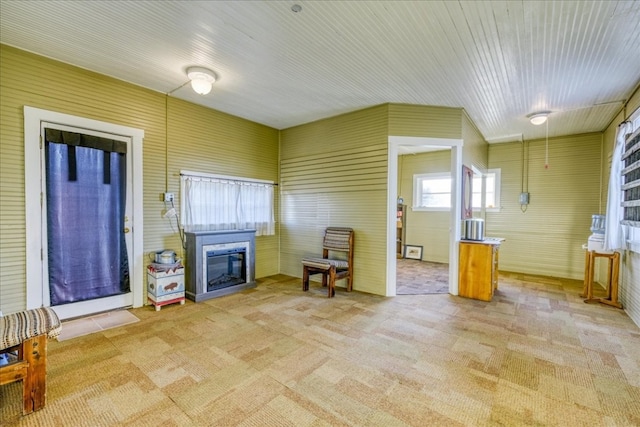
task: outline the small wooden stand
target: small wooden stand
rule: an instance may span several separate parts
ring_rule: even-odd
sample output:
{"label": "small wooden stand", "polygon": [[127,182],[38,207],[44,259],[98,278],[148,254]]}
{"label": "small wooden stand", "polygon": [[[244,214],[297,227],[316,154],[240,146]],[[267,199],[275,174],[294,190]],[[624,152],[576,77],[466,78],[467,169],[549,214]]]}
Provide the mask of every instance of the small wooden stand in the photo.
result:
{"label": "small wooden stand", "polygon": [[[585,298],[584,303],[598,302],[618,308],[622,308],[622,306],[618,301],[619,260],[620,256],[619,252],[607,253],[602,253],[586,250],[585,259],[585,273],[583,293],[579,296]],[[608,259],[607,288],[607,298],[593,298],[593,279],[595,267],[595,260],[599,257]]]}

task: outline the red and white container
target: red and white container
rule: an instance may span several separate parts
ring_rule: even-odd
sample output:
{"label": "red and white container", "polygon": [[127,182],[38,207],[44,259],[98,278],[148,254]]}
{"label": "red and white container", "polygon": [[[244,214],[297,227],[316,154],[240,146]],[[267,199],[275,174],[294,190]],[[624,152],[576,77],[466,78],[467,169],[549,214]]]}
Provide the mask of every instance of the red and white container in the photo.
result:
{"label": "red and white container", "polygon": [[159,311],[162,306],[175,303],[185,304],[185,298],[184,268],[180,263],[168,264],[151,263],[147,268],[147,290],[148,302],[155,306],[156,311]]}

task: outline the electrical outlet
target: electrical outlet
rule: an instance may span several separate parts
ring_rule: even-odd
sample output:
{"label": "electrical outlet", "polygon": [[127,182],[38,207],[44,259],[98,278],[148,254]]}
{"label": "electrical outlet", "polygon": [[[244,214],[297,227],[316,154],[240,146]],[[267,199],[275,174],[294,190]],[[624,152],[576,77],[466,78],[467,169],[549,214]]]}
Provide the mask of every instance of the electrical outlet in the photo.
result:
{"label": "electrical outlet", "polygon": [[168,202],[173,202],[174,200],[174,194],[172,193],[166,192],[164,193],[163,194],[164,197],[163,201]]}

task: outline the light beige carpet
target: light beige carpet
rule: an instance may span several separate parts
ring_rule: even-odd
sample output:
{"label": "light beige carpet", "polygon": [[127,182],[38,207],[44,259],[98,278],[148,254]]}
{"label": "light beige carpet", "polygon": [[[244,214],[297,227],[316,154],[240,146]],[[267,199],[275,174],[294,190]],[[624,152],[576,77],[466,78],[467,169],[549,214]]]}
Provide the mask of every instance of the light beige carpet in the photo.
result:
{"label": "light beige carpet", "polygon": [[61,342],[49,340],[48,347],[46,407],[23,417],[21,383],[0,386],[0,426],[5,427],[121,427],[177,426],[308,427],[443,427],[556,426],[561,427],[640,426],[640,330],[622,310],[601,304],[585,304],[580,296],[583,281],[500,272],[499,287],[491,303],[444,294],[403,296],[388,298],[337,288],[335,298],[327,298],[325,288],[315,281],[307,292],[301,291],[301,279],[278,275],[259,279],[257,288],[197,303],[174,304],[156,311],[150,306],[132,309],[139,322]]}
{"label": "light beige carpet", "polygon": [[62,322],[62,331],[57,341],[63,341],[77,337],[114,328],[133,323],[138,322],[138,318],[127,310],[116,310],[82,318]]}

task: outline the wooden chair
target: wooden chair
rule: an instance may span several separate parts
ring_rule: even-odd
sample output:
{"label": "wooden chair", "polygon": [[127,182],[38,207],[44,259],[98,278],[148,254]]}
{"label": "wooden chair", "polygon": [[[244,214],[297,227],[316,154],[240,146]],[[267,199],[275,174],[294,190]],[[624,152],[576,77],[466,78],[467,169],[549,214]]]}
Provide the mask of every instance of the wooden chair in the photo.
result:
{"label": "wooden chair", "polygon": [[[335,281],[343,278],[347,278],[347,290],[352,292],[353,280],[353,258],[354,232],[352,228],[338,227],[327,227],[323,239],[323,252],[322,257],[306,257],[302,259],[303,269],[302,289],[306,292],[309,288],[309,276],[313,274],[322,274],[322,286],[328,286],[328,298],[335,296]],[[341,252],[346,254],[346,259],[330,258],[330,252]]]}
{"label": "wooden chair", "polygon": [[47,307],[28,310],[0,317],[0,354],[3,358],[0,362],[0,386],[18,381],[23,381],[23,414],[26,415],[45,406],[46,386],[47,339],[57,337],[61,330],[61,324],[55,312]]}

